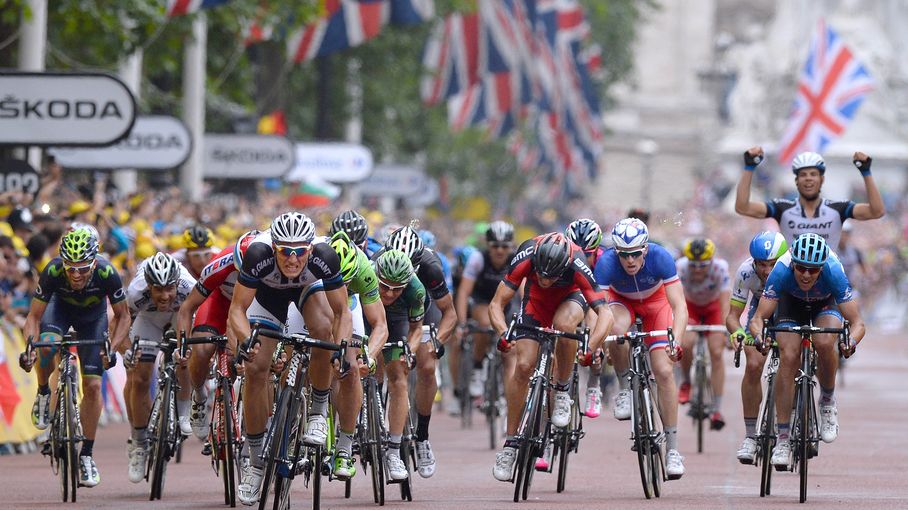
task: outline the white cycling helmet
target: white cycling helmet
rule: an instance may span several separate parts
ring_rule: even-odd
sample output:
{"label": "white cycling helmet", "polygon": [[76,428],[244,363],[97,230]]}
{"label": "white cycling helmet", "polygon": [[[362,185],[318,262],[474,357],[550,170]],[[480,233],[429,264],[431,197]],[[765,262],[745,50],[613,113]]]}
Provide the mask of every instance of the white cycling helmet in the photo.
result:
{"label": "white cycling helmet", "polygon": [[418,266],[424,251],[424,245],[418,233],[411,226],[404,226],[392,232],[385,244],[386,250],[399,250],[407,254],[414,266]]}
{"label": "white cycling helmet", "polygon": [[648,241],[648,229],[644,222],[636,218],[625,218],[616,223],[612,231],[611,236],[616,250],[623,251],[636,249],[644,247]]}
{"label": "white cycling helmet", "polygon": [[315,236],[315,225],[306,215],[296,212],[286,212],[275,218],[271,225],[271,238],[274,243],[311,243]]}
{"label": "white cycling helmet", "polygon": [[166,253],[158,252],[147,261],[144,270],[144,275],[147,285],[163,287],[173,285],[179,281],[180,273],[180,263],[172,256]]}
{"label": "white cycling helmet", "polygon": [[802,152],[795,157],[792,162],[792,170],[795,175],[798,175],[799,170],[807,168],[817,168],[822,176],[825,174],[826,167],[824,159],[818,154],[814,152]]}

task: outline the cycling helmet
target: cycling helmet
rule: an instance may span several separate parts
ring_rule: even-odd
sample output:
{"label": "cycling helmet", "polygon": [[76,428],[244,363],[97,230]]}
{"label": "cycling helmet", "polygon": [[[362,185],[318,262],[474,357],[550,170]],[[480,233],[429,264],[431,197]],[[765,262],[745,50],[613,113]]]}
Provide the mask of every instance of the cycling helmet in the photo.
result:
{"label": "cycling helmet", "polygon": [[472,254],[478,250],[474,247],[469,245],[464,246],[455,248],[453,251],[455,257],[460,268],[466,267],[467,262]]}
{"label": "cycling helmet", "polygon": [[794,241],[791,247],[791,257],[794,262],[799,264],[818,267],[824,265],[828,258],[829,254],[829,248],[824,238],[816,233],[805,233],[797,237]]}
{"label": "cycling helmet", "polygon": [[90,230],[84,227],[69,230],[61,239],[60,250],[60,255],[63,260],[68,263],[76,263],[90,261],[94,261],[99,249],[99,244],[97,236]]}
{"label": "cycling helmet", "polygon": [[683,253],[686,258],[691,261],[704,261],[711,260],[715,253],[716,248],[714,242],[710,239],[697,238],[686,242],[683,249]]}
{"label": "cycling helmet", "polygon": [[234,265],[237,270],[241,270],[243,257],[248,246],[260,233],[258,230],[253,229],[245,233],[239,238],[234,247]]}
{"label": "cycling helmet", "polygon": [[579,246],[585,251],[591,251],[598,248],[602,240],[602,231],[599,225],[591,219],[584,218],[576,220],[568,225],[565,231],[565,236],[570,240]]}
{"label": "cycling helmet", "polygon": [[646,224],[637,218],[630,217],[621,220],[614,226],[611,236],[616,250],[621,251],[632,250],[642,248],[648,243],[648,230]]}
{"label": "cycling helmet", "polygon": [[315,224],[305,215],[298,212],[286,212],[277,217],[272,221],[270,229],[272,241],[276,243],[311,243],[315,236]]}
{"label": "cycling helmet", "polygon": [[807,168],[817,168],[821,175],[825,175],[826,167],[824,159],[818,154],[814,152],[802,152],[795,157],[792,162],[792,170],[795,175],[798,175],[799,170]]}
{"label": "cycling helmet", "polygon": [[195,225],[186,229],[183,234],[183,243],[185,248],[190,249],[211,248],[214,243],[214,235],[211,230],[206,227],[199,225]]}
{"label": "cycling helmet", "polygon": [[488,225],[485,231],[486,241],[491,242],[508,243],[513,242],[514,236],[514,227],[510,223],[502,221],[495,221]]}
{"label": "cycling helmet", "polygon": [[751,257],[755,260],[775,260],[782,256],[788,249],[788,245],[783,235],[778,232],[768,231],[764,231],[757,234],[752,240],[750,244],[749,250]]}
{"label": "cycling helmet", "polygon": [[388,249],[381,254],[375,261],[375,266],[378,277],[387,281],[401,285],[408,284],[412,278],[414,271],[410,258],[402,251],[394,249]]}
{"label": "cycling helmet", "polygon": [[437,243],[436,236],[431,231],[423,229],[419,231],[419,235],[422,241],[424,246],[431,249],[434,249]]}
{"label": "cycling helmet", "polygon": [[367,240],[368,226],[365,219],[361,214],[354,210],[346,210],[333,219],[329,232],[330,237],[340,231],[345,232],[349,238],[355,245],[360,246]]}
{"label": "cycling helmet", "polygon": [[180,276],[180,263],[172,256],[166,253],[159,252],[145,262],[144,277],[148,286],[169,286],[177,283]]}
{"label": "cycling helmet", "polygon": [[385,244],[385,248],[389,250],[400,250],[410,257],[411,262],[414,266],[419,264],[424,250],[424,245],[419,235],[412,227],[404,226],[392,232]]}
{"label": "cycling helmet", "polygon": [[561,233],[550,233],[542,236],[537,240],[532,257],[532,261],[536,272],[542,276],[548,278],[556,278],[561,276],[570,265],[573,257],[572,243]]}
{"label": "cycling helmet", "polygon": [[357,249],[345,232],[339,230],[331,237],[330,244],[340,259],[341,273],[345,285],[354,279],[358,272],[357,255]]}

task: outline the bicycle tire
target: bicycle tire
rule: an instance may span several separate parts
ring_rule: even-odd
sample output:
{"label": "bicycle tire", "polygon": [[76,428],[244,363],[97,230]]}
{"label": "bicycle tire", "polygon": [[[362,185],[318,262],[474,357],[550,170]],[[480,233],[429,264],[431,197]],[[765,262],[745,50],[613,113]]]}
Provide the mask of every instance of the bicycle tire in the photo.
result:
{"label": "bicycle tire", "polygon": [[514,488],[514,493],[513,502],[519,502],[522,489],[527,470],[534,470],[535,468],[532,464],[532,460],[527,460],[531,455],[532,428],[535,420],[534,417],[537,406],[536,385],[534,381],[534,384],[530,391],[529,397],[522,413],[520,424],[522,429],[518,429],[517,435],[520,439],[517,451],[517,457],[515,461]]}
{"label": "bicycle tire", "polygon": [[[275,510],[286,510],[290,508],[291,501],[290,494],[292,484],[297,472],[299,460],[311,454],[310,449],[303,443],[302,438],[305,434],[306,420],[300,417],[300,410],[303,404],[292,395],[289,405],[284,428],[286,430],[285,443],[292,451],[286,449],[281,458],[281,462],[287,462],[287,472],[286,476],[279,470],[275,471],[274,486],[274,499],[272,507]],[[310,459],[304,471],[307,477],[311,477],[312,472],[320,470],[316,461],[321,457]]]}
{"label": "bicycle tire", "polygon": [[[320,510],[320,506],[322,479],[322,471],[323,459],[325,455],[325,448],[322,446],[318,446],[311,449],[312,460],[311,461],[312,475],[315,479],[312,479],[312,498],[313,502],[312,507],[313,510]],[[289,491],[289,484],[287,487]]]}
{"label": "bicycle tire", "polygon": [[223,378],[221,381],[221,405],[223,409],[223,420],[221,426],[224,430],[223,443],[220,448],[223,450],[222,472],[225,489],[225,503],[231,507],[236,507],[236,472],[235,467],[236,463],[235,434],[236,430],[235,426],[235,419],[232,400],[231,386],[228,378]]}
{"label": "bicycle tire", "polygon": [[760,496],[764,497],[771,494],[771,485],[772,473],[774,469],[771,463],[771,452],[775,445],[774,424],[775,415],[774,410],[774,378],[768,382],[764,408],[763,410],[758,444],[760,449],[759,458],[761,465],[761,475]]}
{"label": "bicycle tire", "polygon": [[547,423],[543,431],[543,419],[547,398],[545,387],[542,379],[537,379],[534,384],[534,397],[537,404],[530,423],[531,429],[528,452],[529,452],[525,471],[521,496],[523,500],[527,500],[529,490],[532,484],[532,480],[535,472],[535,460],[542,455],[544,455],[544,449],[549,441],[549,428]]}
{"label": "bicycle tire", "polygon": [[408,420],[407,428],[408,432],[405,436],[401,443],[400,455],[408,473],[408,477],[400,482],[401,500],[412,502],[412,480],[415,473],[415,463],[413,458],[415,446],[413,436],[412,423]]}
{"label": "bicycle tire", "polygon": [[65,437],[62,442],[65,450],[65,457],[63,473],[64,495],[66,491],[65,486],[68,482],[70,501],[74,503],[77,501],[78,474],[79,472],[79,457],[76,451],[76,433],[78,426],[75,422],[76,411],[75,410],[75,398],[76,392],[75,383],[71,373],[64,385],[64,427]]}
{"label": "bicycle tire", "polygon": [[634,435],[634,439],[642,485],[646,499],[651,499],[654,495],[652,485],[652,477],[650,472],[651,466],[649,459],[649,431],[646,422],[646,414],[644,408],[644,400],[643,391],[639,377],[635,376],[631,378],[632,406],[632,411]]}
{"label": "bicycle tire", "polygon": [[472,428],[472,415],[473,399],[470,393],[470,384],[473,366],[473,341],[465,342],[464,346],[469,348],[462,349],[459,367],[460,404],[461,418],[461,428]]}
{"label": "bicycle tire", "polygon": [[[579,440],[579,431],[581,420],[579,409],[579,394],[577,369],[576,364],[573,372],[571,397],[572,395],[571,418],[569,424],[562,430],[560,440],[561,444],[556,446],[559,452],[559,464],[557,478],[557,492],[560,493],[564,491],[566,482],[566,476],[569,460],[570,453],[577,451]],[[576,434],[577,440],[573,440]]]}
{"label": "bicycle tire", "polygon": [[799,442],[798,446],[800,487],[799,498],[800,503],[804,503],[807,498],[807,488],[809,452],[811,438],[810,432],[812,425],[810,422],[810,408],[812,404],[811,390],[811,380],[806,376],[802,376],[799,391],[799,416],[800,414],[798,437]]}
{"label": "bicycle tire", "polygon": [[661,488],[664,477],[664,457],[662,445],[659,439],[664,437],[661,428],[661,418],[658,413],[658,406],[653,403],[650,387],[644,388],[644,399],[647,405],[646,407],[649,411],[647,415],[647,421],[650,431],[650,435],[649,446],[650,450],[651,476],[653,491],[656,498],[661,497]]}
{"label": "bicycle tire", "polygon": [[157,414],[156,435],[151,455],[152,465],[151,489],[150,500],[161,499],[163,488],[164,479],[166,474],[167,452],[168,430],[168,423],[171,413],[172,381],[168,380],[165,383],[161,391],[161,395],[160,406]]}
{"label": "bicycle tire", "polygon": [[50,445],[51,457],[51,465],[53,473],[59,478],[62,500],[65,504],[69,498],[68,460],[65,447],[61,435],[65,433],[66,428],[65,421],[65,410],[63,409],[64,395],[62,388],[59,388],[55,391],[57,399],[48,440]]}
{"label": "bicycle tire", "polygon": [[382,419],[379,408],[380,397],[377,393],[377,385],[373,378],[367,385],[367,429],[369,448],[368,447],[374,502],[380,506],[384,506],[385,500],[385,478],[384,457],[382,453]]}
{"label": "bicycle tire", "polygon": [[704,426],[706,411],[706,398],[707,376],[705,363],[697,362],[695,385],[696,383],[696,397],[692,405],[697,431],[697,452],[702,454],[704,439]]}
{"label": "bicycle tire", "polygon": [[498,358],[493,356],[488,360],[487,367],[485,390],[484,398],[485,402],[486,420],[489,427],[490,450],[494,450],[498,441],[497,435],[499,424],[499,406],[498,408],[499,392],[498,379],[500,371],[498,368]]}
{"label": "bicycle tire", "polygon": [[285,437],[284,430],[292,389],[288,387],[284,387],[281,391],[270,429],[266,436],[270,436],[270,441],[262,483],[259,501],[259,510],[265,510],[267,503],[269,490],[274,474],[279,453],[284,446]]}

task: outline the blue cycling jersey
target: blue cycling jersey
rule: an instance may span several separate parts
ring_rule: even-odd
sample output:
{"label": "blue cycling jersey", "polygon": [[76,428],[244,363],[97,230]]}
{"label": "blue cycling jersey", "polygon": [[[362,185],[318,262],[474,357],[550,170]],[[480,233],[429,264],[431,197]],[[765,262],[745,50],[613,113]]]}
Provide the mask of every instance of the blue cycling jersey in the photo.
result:
{"label": "blue cycling jersey", "polygon": [[829,257],[824,265],[816,282],[809,290],[805,291],[798,286],[792,264],[790,253],[783,255],[775,265],[767,280],[763,293],[763,298],[778,300],[785,294],[806,302],[818,302],[833,297],[837,304],[853,300],[853,290],[841,264],[837,256],[830,251]]}
{"label": "blue cycling jersey", "polygon": [[616,251],[612,248],[608,250],[599,257],[595,265],[594,274],[595,279],[602,290],[611,290],[626,298],[643,300],[657,292],[661,287],[678,281],[678,274],[674,260],[669,252],[659,244],[649,243],[643,266],[636,275],[629,275],[622,266]]}

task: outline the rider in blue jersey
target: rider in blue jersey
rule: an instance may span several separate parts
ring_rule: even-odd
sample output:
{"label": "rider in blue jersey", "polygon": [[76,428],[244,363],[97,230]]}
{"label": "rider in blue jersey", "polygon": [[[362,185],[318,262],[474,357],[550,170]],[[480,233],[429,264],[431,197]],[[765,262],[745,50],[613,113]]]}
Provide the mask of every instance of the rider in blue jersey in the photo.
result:
{"label": "rider in blue jersey", "polygon": [[[865,327],[850,284],[839,260],[829,249],[824,238],[815,233],[805,233],[796,238],[789,252],[780,258],[767,279],[760,302],[749,326],[759,344],[764,320],[776,313],[775,322],[780,326],[804,325],[811,321],[816,327],[841,328],[844,318],[851,323],[851,338],[843,351],[848,357],[865,334]],[[778,422],[778,442],[772,453],[772,465],[787,467],[791,462],[790,430],[789,417],[792,402],[794,381],[800,366],[801,348],[800,335],[793,333],[777,333],[776,339],[779,346],[780,358],[775,399]],[[836,439],[838,430],[836,403],[834,393],[839,356],[836,350],[837,334],[818,334],[813,336],[813,343],[817,353],[818,368],[817,375],[821,391],[820,402],[820,435],[823,441],[829,443]]]}

